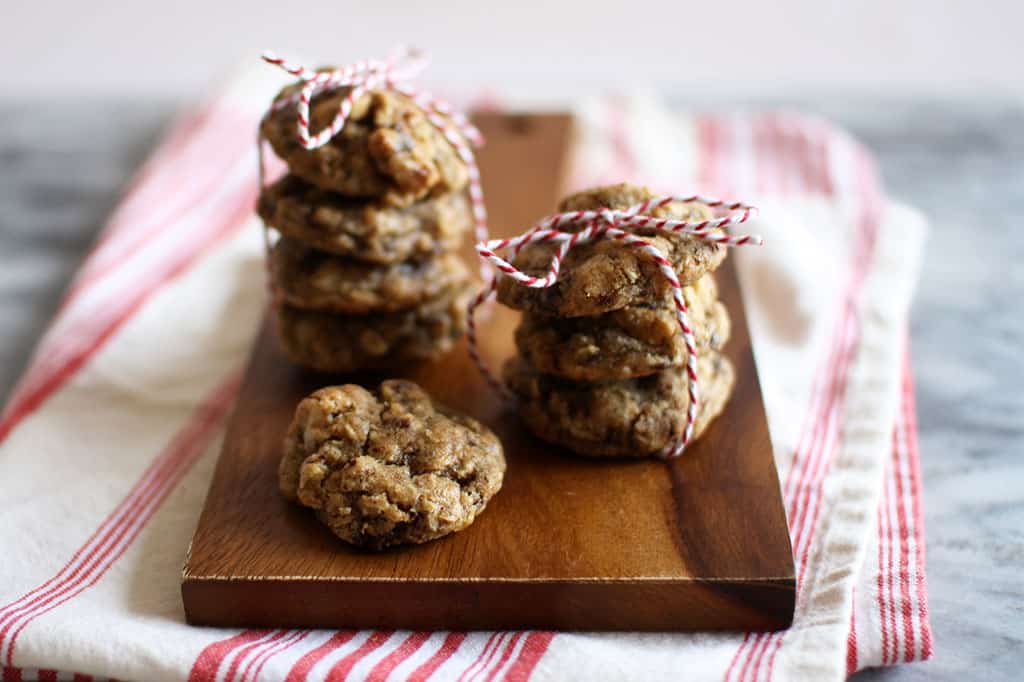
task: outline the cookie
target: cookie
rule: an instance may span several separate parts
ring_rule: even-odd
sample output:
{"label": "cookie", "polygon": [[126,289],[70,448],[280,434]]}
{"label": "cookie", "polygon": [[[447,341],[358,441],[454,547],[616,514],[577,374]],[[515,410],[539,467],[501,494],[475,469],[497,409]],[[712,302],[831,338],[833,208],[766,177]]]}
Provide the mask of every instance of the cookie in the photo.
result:
{"label": "cookie", "polygon": [[404,208],[394,207],[378,200],[350,197],[321,189],[293,175],[288,175],[262,191],[257,209],[264,221],[284,235],[295,238],[323,251],[371,262],[388,264],[457,249],[473,224],[471,207],[465,192],[450,193],[416,202]]}
{"label": "cookie", "polygon": [[294,239],[284,236],[274,247],[270,257],[271,277],[276,290],[288,305],[306,309],[359,314],[374,312],[393,312],[410,308],[468,281],[469,273],[458,254],[448,253],[418,261],[408,261],[386,265],[375,264],[334,255],[308,247]]}
{"label": "cookie", "polygon": [[[689,402],[686,368],[671,368],[646,377],[590,384],[569,381],[540,373],[520,358],[512,358],[504,367],[504,379],[519,399],[519,413],[527,429],[543,440],[562,446],[583,455],[641,457],[657,454],[682,436]],[[736,376],[732,364],[720,354],[708,351],[698,359],[701,405],[692,438],[698,438],[714,418],[721,413],[733,389]]]}
{"label": "cookie", "polygon": [[[630,306],[597,316],[565,318],[553,318],[526,312],[515,334],[516,345],[521,356],[538,371],[578,381],[592,382],[640,377],[685,364],[688,352],[672,304],[646,304]],[[731,333],[730,319],[725,308],[717,299],[717,288],[710,273],[683,290],[698,349],[720,351]]]}
{"label": "cookie", "polygon": [[[407,97],[390,91],[371,91],[356,100],[342,130],[323,146],[308,151],[300,144],[297,133],[298,114],[296,105],[282,106],[268,115],[261,124],[261,134],[294,174],[322,188],[352,196],[379,197],[396,206],[405,206],[427,196],[462,190],[468,183],[468,170],[444,135],[428,120],[422,109]],[[333,121],[350,89],[345,88],[315,95],[310,104],[311,135],[315,135]],[[292,85],[282,90],[275,101],[294,95],[302,85]]]}
{"label": "cookie", "polygon": [[456,339],[466,331],[466,310],[471,293],[467,287],[452,292],[448,292],[415,308],[399,312],[356,316],[348,316],[296,308],[286,305],[281,306],[278,313],[279,335],[284,352],[296,363],[319,371],[343,373],[369,369],[391,369],[396,365],[436,359],[451,350]]}
{"label": "cookie", "polygon": [[279,471],[279,488],[286,499],[316,510],[317,517],[341,539],[356,546],[378,550],[397,545],[423,543],[466,528],[475,520],[502,485],[506,464],[501,443],[491,431],[473,419],[433,404],[426,392],[412,381],[388,380],[372,391],[352,384],[322,388],[300,402],[286,436]]}
{"label": "cookie", "polygon": [[[498,287],[498,300],[512,308],[557,317],[593,316],[634,305],[663,301],[670,297],[670,287],[656,264],[644,253],[617,240],[602,240],[574,247],[563,262],[558,281],[549,288],[531,288],[520,285],[508,277],[502,277]],[[637,229],[636,233],[643,236],[669,260],[683,285],[690,285],[718,267],[726,257],[726,249],[720,245],[684,235]],[[597,188],[569,196],[559,206],[559,211],[570,211],[609,208],[625,209],[654,196],[649,190],[625,184]],[[543,277],[547,272],[559,244],[544,242],[527,245],[513,260],[515,266],[530,275]],[[700,221],[713,217],[710,210],[702,205],[676,202],[653,211],[652,216],[680,220]]]}

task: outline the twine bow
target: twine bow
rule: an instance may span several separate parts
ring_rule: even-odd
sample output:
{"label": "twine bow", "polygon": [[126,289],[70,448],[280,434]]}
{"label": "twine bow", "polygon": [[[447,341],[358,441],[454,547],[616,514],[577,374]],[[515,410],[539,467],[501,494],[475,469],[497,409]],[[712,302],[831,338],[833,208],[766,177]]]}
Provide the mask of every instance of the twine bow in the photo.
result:
{"label": "twine bow", "polygon": [[[523,234],[513,238],[481,241],[475,247],[480,258],[494,266],[500,274],[490,279],[487,285],[470,303],[467,334],[469,353],[489,383],[506,396],[511,396],[510,392],[490,370],[479,355],[475,321],[475,310],[495,293],[498,277],[507,276],[520,285],[531,288],[548,288],[557,283],[562,263],[569,252],[576,246],[605,239],[617,240],[627,248],[635,248],[653,260],[672,289],[677,318],[688,353],[687,366],[689,403],[684,431],[681,439],[668,445],[659,455],[665,459],[680,456],[691,439],[698,413],[699,393],[697,370],[697,349],[680,281],[671,263],[656,246],[632,232],[640,229],[660,232],[682,234],[726,246],[761,245],[764,239],[754,235],[733,235],[727,231],[730,227],[747,222],[757,211],[754,207],[741,203],[729,203],[697,196],[683,197],[665,196],[651,199],[624,210],[602,209],[553,214],[541,220]],[[526,274],[497,254],[508,249],[512,260],[528,243],[555,243],[559,245],[544,276],[538,277]],[[652,217],[649,213],[672,202],[698,203],[713,209],[728,212],[726,216],[700,221],[683,221]],[[574,233],[559,229],[569,225],[582,229]]]}
{"label": "twine bow", "polygon": [[[273,103],[266,116],[290,106],[297,107],[297,138],[303,149],[314,150],[326,144],[343,129],[356,101],[370,90],[386,90],[396,92],[412,100],[423,110],[429,121],[449,142],[468,169],[470,194],[477,242],[488,240],[487,219],[478,167],[472,149],[483,145],[483,137],[465,116],[440,99],[412,87],[404,82],[420,73],[429,64],[426,54],[413,48],[405,47],[396,50],[386,60],[368,59],[330,70],[317,71],[284,59],[269,51],[262,55],[263,60],[278,67],[302,81],[303,85],[298,91]],[[315,134],[311,132],[309,106],[315,95],[350,87],[331,123]],[[259,143],[260,159],[260,187],[264,187],[263,140]]]}

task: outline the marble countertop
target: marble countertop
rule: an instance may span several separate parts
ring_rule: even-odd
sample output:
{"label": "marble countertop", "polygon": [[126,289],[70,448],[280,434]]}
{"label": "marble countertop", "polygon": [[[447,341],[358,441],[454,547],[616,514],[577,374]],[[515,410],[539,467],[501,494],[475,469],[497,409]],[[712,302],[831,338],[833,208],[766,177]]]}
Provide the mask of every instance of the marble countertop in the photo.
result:
{"label": "marble countertop", "polygon": [[[830,99],[780,103],[820,113],[842,124],[864,140],[877,153],[890,195],[923,209],[933,224],[912,319],[913,362],[915,367],[925,499],[929,593],[936,654],[931,662],[860,673],[857,680],[905,680],[1020,679],[1024,665],[1024,363],[1024,231],[1018,223],[1024,212],[1024,105],[1003,102],[875,101]],[[0,100],[0,400],[5,400],[73,273],[134,168],[142,160],[178,107],[173,101],[59,101],[17,102]],[[66,107],[74,105],[75,117],[70,125]]]}

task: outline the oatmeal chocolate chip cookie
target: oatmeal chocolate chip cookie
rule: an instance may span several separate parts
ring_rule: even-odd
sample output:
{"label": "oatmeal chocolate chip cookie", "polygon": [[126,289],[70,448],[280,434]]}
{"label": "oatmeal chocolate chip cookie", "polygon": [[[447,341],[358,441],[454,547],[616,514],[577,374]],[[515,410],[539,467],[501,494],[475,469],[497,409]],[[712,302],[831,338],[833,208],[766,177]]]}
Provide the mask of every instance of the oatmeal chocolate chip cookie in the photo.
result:
{"label": "oatmeal chocolate chip cookie", "polygon": [[[646,377],[590,384],[573,382],[540,373],[520,358],[512,358],[504,367],[504,379],[519,399],[519,413],[527,428],[539,438],[585,455],[639,457],[657,454],[680,438],[684,430],[688,401],[686,368],[671,368]],[[732,364],[719,353],[707,352],[698,359],[701,403],[693,437],[698,438],[714,418],[722,412],[734,386],[735,374]]]}
{"label": "oatmeal chocolate chip cookie", "polygon": [[[647,255],[616,240],[601,240],[575,247],[564,260],[557,283],[547,288],[531,288],[522,286],[508,277],[502,277],[498,287],[498,300],[512,308],[551,316],[566,317],[597,315],[628,306],[665,300],[671,289],[656,264]],[[719,245],[684,235],[638,229],[636,233],[642,235],[671,262],[682,284],[691,284],[718,267],[726,256],[726,249]],[[559,206],[559,211],[589,210],[603,208],[625,209],[654,196],[649,190],[625,184],[597,188],[569,196]],[[525,247],[513,260],[516,267],[533,276],[542,276],[547,273],[551,260],[559,246],[553,243],[534,243]],[[712,217],[711,211],[701,204],[686,204],[676,202],[652,211],[653,216],[671,219],[698,221]]]}
{"label": "oatmeal chocolate chip cookie", "polygon": [[[515,334],[516,345],[521,356],[540,372],[579,381],[592,382],[640,377],[685,364],[688,352],[672,304],[645,304],[627,307],[597,316],[565,318],[554,318],[526,312]],[[717,286],[709,273],[693,285],[683,288],[697,345],[700,350],[721,350],[731,333],[730,319],[725,308],[717,299]]]}
{"label": "oatmeal chocolate chip cookie", "polygon": [[351,544],[378,550],[397,545],[423,543],[466,528],[475,520],[502,485],[506,464],[501,443],[491,431],[473,419],[433,404],[426,392],[414,382],[389,379],[372,392],[353,384],[322,388],[300,402],[284,442],[284,454],[279,467],[279,486],[285,498],[316,510],[318,518],[342,539]]}
{"label": "oatmeal chocolate chip cookie", "polygon": [[293,175],[288,175],[265,189],[259,198],[258,211],[264,221],[284,235],[300,240],[316,248],[336,254],[376,263],[393,263],[456,249],[474,223],[469,199],[462,192],[450,193],[416,202],[402,209],[376,200],[350,197],[321,189]]}
{"label": "oatmeal chocolate chip cookie", "polygon": [[286,354],[297,364],[321,371],[342,373],[368,369],[391,368],[399,364],[433,360],[450,351],[456,339],[465,332],[469,289],[459,289],[445,294],[412,309],[391,313],[351,316],[306,310],[284,305],[279,309],[279,335]]}
{"label": "oatmeal chocolate chip cookie", "polygon": [[357,314],[376,312],[393,312],[413,307],[454,287],[465,285],[469,277],[467,269],[458,254],[448,253],[418,261],[409,261],[386,265],[374,264],[337,256],[310,248],[295,239],[283,237],[274,247],[269,260],[274,286],[288,304],[300,308]]}
{"label": "oatmeal chocolate chip cookie", "polygon": [[[390,203],[401,207],[426,196],[462,190],[468,184],[468,170],[451,145],[414,102],[402,95],[386,91],[372,91],[357,99],[342,130],[323,146],[310,150],[304,148],[297,138],[297,106],[288,105],[270,113],[261,125],[261,134],[294,174],[325,189],[352,196],[383,197]],[[350,89],[346,88],[313,96],[310,107],[311,134],[315,135],[333,121]],[[291,85],[278,94],[278,100],[295,94],[302,85]]]}

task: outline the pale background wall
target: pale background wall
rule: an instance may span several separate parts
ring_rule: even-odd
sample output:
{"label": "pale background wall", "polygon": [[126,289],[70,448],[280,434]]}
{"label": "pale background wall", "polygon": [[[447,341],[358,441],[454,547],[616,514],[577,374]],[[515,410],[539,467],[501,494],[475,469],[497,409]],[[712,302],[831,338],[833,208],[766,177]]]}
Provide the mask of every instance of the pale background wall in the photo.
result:
{"label": "pale background wall", "polygon": [[810,91],[926,95],[1024,95],[1023,1],[840,0],[658,2],[651,0],[486,3],[463,0],[416,2],[410,0],[270,2],[266,0],[90,1],[0,0],[0,25],[4,26],[0,52],[0,95],[58,91],[74,95],[91,93],[190,94],[204,87],[243,58],[267,47],[333,61],[376,55],[395,42],[412,41],[435,55],[429,79],[452,89],[471,89],[483,85],[549,99],[555,93],[573,94],[647,86],[682,93],[694,85],[725,93],[800,94]]}

